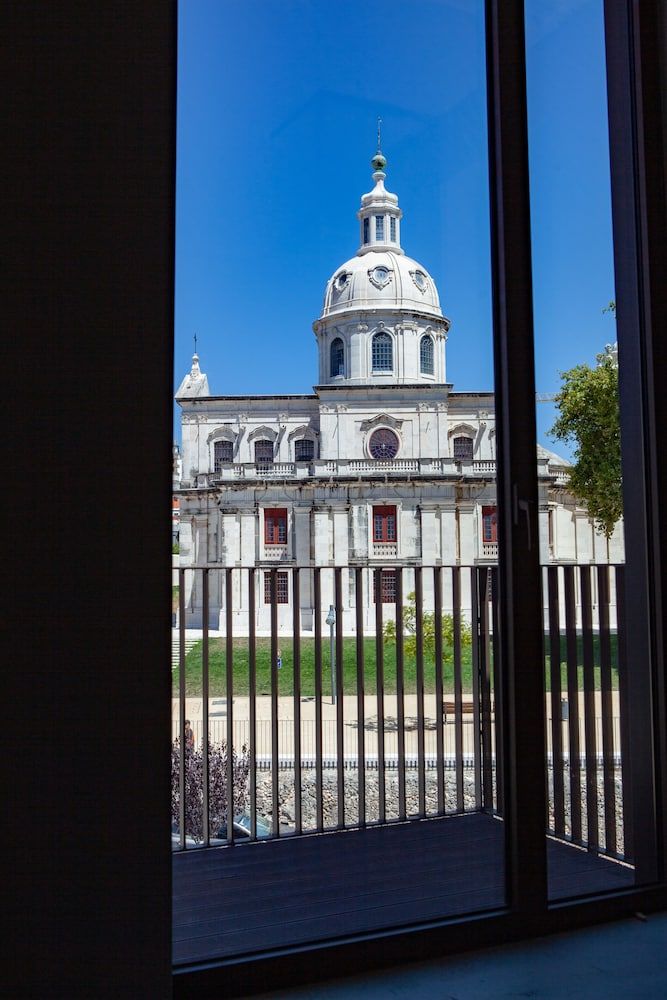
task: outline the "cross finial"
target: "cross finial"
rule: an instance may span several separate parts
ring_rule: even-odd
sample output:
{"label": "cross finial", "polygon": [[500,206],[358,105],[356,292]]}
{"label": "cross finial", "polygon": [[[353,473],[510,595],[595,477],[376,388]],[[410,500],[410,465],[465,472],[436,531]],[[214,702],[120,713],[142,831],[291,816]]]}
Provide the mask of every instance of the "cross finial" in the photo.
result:
{"label": "cross finial", "polygon": [[197,335],[195,332],[194,337],[194,353],[197,354]]}
{"label": "cross finial", "polygon": [[382,119],[379,115],[377,121],[377,148],[379,152],[381,149],[381,129]]}

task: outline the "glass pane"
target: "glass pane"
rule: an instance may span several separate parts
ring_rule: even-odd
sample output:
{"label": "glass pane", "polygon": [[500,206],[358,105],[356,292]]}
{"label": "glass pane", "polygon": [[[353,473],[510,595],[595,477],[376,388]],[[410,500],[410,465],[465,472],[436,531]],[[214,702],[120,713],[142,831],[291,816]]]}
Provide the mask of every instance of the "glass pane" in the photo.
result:
{"label": "glass pane", "polygon": [[545,705],[547,734],[549,895],[552,900],[615,889],[634,882],[628,725],[628,676],[650,671],[650,663],[633,660],[624,640],[626,627],[624,520],[637,512],[623,511],[618,402],[618,381],[603,8],[602,0],[581,0],[557,7],[526,0],[526,20],[536,360],[540,526],[545,642]]}
{"label": "glass pane", "polygon": [[[388,0],[379,19],[376,3],[289,4],[252,0],[231,6],[204,1],[180,5],[177,212],[176,434],[179,441],[180,562],[188,581],[177,602],[175,644],[186,643],[184,662],[174,668],[174,739],[180,739],[184,710],[195,734],[187,775],[182,774],[178,743],[174,759],[175,962],[206,960],[494,909],[506,904],[501,762],[496,756],[494,693],[500,667],[493,650],[498,629],[495,458],[484,4]],[[395,51],[398,37],[402,55],[382,77],[367,71],[369,51]],[[276,857],[277,898],[268,899],[256,866]],[[209,476],[212,442],[223,437],[234,445],[228,465],[216,450],[219,476]],[[198,825],[180,830],[182,790]],[[252,840],[288,839],[274,853],[252,850]],[[209,864],[224,882],[224,893],[196,874]],[[206,850],[204,799],[215,811]],[[207,786],[205,734],[212,747]]]}

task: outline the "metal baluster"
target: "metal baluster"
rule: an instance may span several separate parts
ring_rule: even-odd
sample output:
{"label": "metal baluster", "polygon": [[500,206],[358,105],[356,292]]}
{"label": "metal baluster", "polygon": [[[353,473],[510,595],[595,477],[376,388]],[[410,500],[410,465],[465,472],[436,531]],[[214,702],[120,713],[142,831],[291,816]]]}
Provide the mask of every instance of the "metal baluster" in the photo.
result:
{"label": "metal baluster", "polygon": [[475,808],[480,809],[483,803],[482,788],[481,749],[480,716],[480,654],[481,638],[480,633],[479,586],[478,571],[473,566],[470,571],[472,626],[472,655],[473,721],[474,743],[473,741],[474,769]]}
{"label": "metal baluster", "polygon": [[464,789],[463,756],[463,725],[462,702],[461,626],[461,571],[459,567],[452,567],[453,630],[454,688],[455,722],[455,753],[457,812],[463,812],[465,808]]}
{"label": "metal baluster", "polygon": [[376,690],[378,721],[377,744],[378,766],[378,821],[383,824],[386,820],[385,757],[384,742],[384,673],[383,650],[383,617],[382,594],[382,570],[378,568],[375,572],[375,602],[376,624]]}
{"label": "metal baluster", "polygon": [[365,792],[365,681],[364,674],[365,660],[364,655],[363,608],[363,568],[358,566],[355,570],[356,640],[357,696],[357,764],[358,786],[358,820],[360,826],[364,826],[366,821]]}
{"label": "metal baluster", "polygon": [[631,777],[632,773],[628,757],[630,748],[628,709],[629,704],[628,689],[628,664],[625,619],[626,596],[625,591],[625,566],[615,566],[616,582],[618,673],[620,718],[622,793],[624,859],[629,862],[634,862],[634,832],[632,818],[633,810]]}
{"label": "metal baluster", "polygon": [[249,655],[249,755],[250,777],[250,814],[251,826],[250,835],[252,840],[256,839],[257,833],[257,800],[256,777],[257,739],[256,700],[257,695],[256,684],[256,640],[255,627],[256,605],[256,578],[255,569],[248,569],[248,605],[249,627],[248,649]]}
{"label": "metal baluster", "polygon": [[202,798],[203,840],[204,846],[209,846],[210,842],[209,774],[209,569],[203,569],[202,609],[203,619],[202,646],[202,721],[203,725],[202,738]]}
{"label": "metal baluster", "polygon": [[396,678],[397,724],[398,776],[399,800],[399,819],[405,820],[407,815],[406,794],[405,728],[405,693],[404,660],[403,607],[403,567],[397,567],[395,572],[396,588],[395,598],[396,602]]}
{"label": "metal baluster", "polygon": [[578,667],[577,658],[576,612],[574,581],[574,566],[565,566],[564,576],[567,666],[569,763],[570,769],[570,801],[571,835],[573,840],[581,841],[582,832],[581,817],[581,791],[579,727]]}
{"label": "metal baluster", "polygon": [[316,829],[321,832],[324,828],[323,819],[322,733],[322,654],[321,613],[321,572],[319,566],[313,570],[314,578],[314,639],[315,645],[314,654],[315,690],[315,738],[316,760]]}
{"label": "metal baluster", "polygon": [[279,820],[279,785],[278,781],[279,751],[278,700],[278,673],[277,669],[278,647],[277,622],[277,569],[270,569],[270,643],[271,661],[270,665],[272,742],[271,757],[272,785],[272,820],[273,834],[276,838],[280,836]]}
{"label": "metal baluster", "polygon": [[424,665],[423,632],[423,600],[422,567],[415,567],[416,650],[416,685],[418,730],[417,734],[418,752],[418,812],[420,817],[424,817],[426,813],[425,768],[425,722],[424,699]]}
{"label": "metal baluster", "polygon": [[586,772],[587,843],[590,850],[597,850],[599,846],[597,772],[597,756],[595,722],[596,713],[595,696],[594,656],[592,622],[591,577],[591,569],[587,566],[581,566],[580,572],[582,603],[583,659],[584,709]]}
{"label": "metal baluster", "polygon": [[444,742],[443,719],[443,653],[442,630],[442,567],[434,567],[433,573],[434,593],[434,618],[435,648],[434,655],[436,722],[436,748],[437,758],[436,762],[437,776],[437,811],[440,816],[445,813],[444,784]]}
{"label": "metal baluster", "polygon": [[345,787],[344,764],[344,723],[343,686],[343,621],[342,598],[342,570],[337,566],[334,570],[335,610],[336,614],[335,633],[336,697],[337,788],[337,818],[339,827],[343,827],[345,823]]}
{"label": "metal baluster", "polygon": [[179,567],[179,734],[179,849],[185,849],[186,845],[186,822],[185,779],[185,730],[186,708],[185,644],[185,570]]}
{"label": "metal baluster", "polygon": [[563,762],[561,673],[561,640],[560,635],[558,566],[547,567],[548,601],[551,707],[553,795],[554,811],[554,832],[556,836],[563,837],[565,833],[564,777]]}
{"label": "metal baluster", "polygon": [[232,569],[228,568],[225,573],[226,579],[226,591],[225,595],[226,611],[226,705],[227,727],[227,842],[231,845],[234,841],[234,830],[233,826],[234,814],[233,726],[233,606]]}
{"label": "metal baluster", "polygon": [[602,721],[601,730],[603,761],[604,811],[605,819],[605,850],[610,853],[616,853],[617,848],[616,825],[616,800],[614,767],[613,706],[610,633],[609,624],[609,567],[605,565],[597,566],[600,649],[600,676]]}
{"label": "metal baluster", "polygon": [[301,762],[301,675],[300,670],[301,664],[300,641],[300,593],[299,570],[296,566],[293,571],[293,687],[294,723],[294,772],[295,832],[298,836],[302,831],[302,785]]}

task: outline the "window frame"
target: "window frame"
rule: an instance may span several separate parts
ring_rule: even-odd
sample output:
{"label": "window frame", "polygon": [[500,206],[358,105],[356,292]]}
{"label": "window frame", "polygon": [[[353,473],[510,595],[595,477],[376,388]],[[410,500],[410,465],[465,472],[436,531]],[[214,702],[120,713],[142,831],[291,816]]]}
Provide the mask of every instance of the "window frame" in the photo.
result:
{"label": "window frame", "polygon": [[264,546],[270,546],[287,545],[288,539],[288,512],[287,508],[275,508],[264,508],[263,512],[264,530]]}
{"label": "window frame", "polygon": [[[428,333],[421,337],[419,346],[420,352],[419,362],[420,364],[420,374],[435,375],[435,345],[433,336]],[[430,368],[424,367],[424,350],[427,345],[430,349]]]}
{"label": "window frame", "polygon": [[[313,439],[309,437],[302,437],[296,439],[294,442],[294,458],[295,462],[300,462],[309,463],[315,460],[315,443]],[[311,454],[306,457],[299,457],[297,453],[300,445],[301,446],[306,444],[310,445]]]}
{"label": "window frame", "polygon": [[276,605],[287,605],[290,603],[289,598],[289,572],[285,570],[264,570],[263,588],[264,605],[271,605],[271,583],[273,574],[275,571],[276,587]]}
{"label": "window frame", "polygon": [[[257,467],[266,466],[274,465],[274,442],[267,438],[257,438],[253,443],[253,451],[254,463]],[[258,448],[263,445],[269,445],[271,453],[270,458],[262,458],[258,457]]]}
{"label": "window frame", "polygon": [[[372,507],[372,538],[373,544],[397,544],[398,540],[398,510],[397,505],[374,505]],[[393,537],[392,534],[391,519],[393,518]]]}
{"label": "window frame", "polygon": [[[394,341],[392,335],[386,330],[378,330],[373,334],[370,345],[371,351],[371,370],[372,374],[392,374],[394,371]],[[388,346],[389,365],[384,367],[379,367],[376,363],[376,343],[379,341],[386,342]]]}
{"label": "window frame", "polygon": [[[469,462],[473,460],[474,452],[474,438],[464,434],[460,434],[452,439],[452,455],[455,462]],[[469,446],[466,450],[465,456],[457,455],[457,442],[460,446],[460,442],[466,442]]]}
{"label": "window frame", "polygon": [[[330,345],[329,356],[329,377],[334,378],[345,377],[345,344],[342,337],[336,336],[332,341]],[[338,370],[334,371],[334,349],[339,357]]]}
{"label": "window frame", "polygon": [[498,540],[497,515],[497,507],[494,505],[483,505],[481,511],[481,533],[482,543],[486,545],[491,544],[497,544]]}
{"label": "window frame", "polygon": [[[397,573],[396,569],[388,568],[382,568],[380,577],[381,595],[381,604],[395,604],[397,593]],[[372,603],[377,605],[377,575],[374,569],[371,569],[372,583]],[[393,581],[391,588],[391,594],[386,588],[389,581]]]}
{"label": "window frame", "polygon": [[[218,473],[222,471],[222,467],[226,465],[233,464],[233,442],[223,438],[213,441],[213,469],[214,473]],[[217,454],[218,449],[222,449],[223,446],[228,446],[230,451],[230,459],[220,459]]]}

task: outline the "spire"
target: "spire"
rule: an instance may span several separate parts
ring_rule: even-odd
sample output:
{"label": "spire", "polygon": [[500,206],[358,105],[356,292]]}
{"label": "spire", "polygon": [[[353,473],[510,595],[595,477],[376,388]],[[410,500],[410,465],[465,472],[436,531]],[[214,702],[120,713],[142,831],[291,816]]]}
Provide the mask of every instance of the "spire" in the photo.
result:
{"label": "spire", "polygon": [[[176,398],[187,397],[197,397],[210,395],[207,376],[206,374],[201,372],[198,354],[195,352],[192,357],[192,364],[190,372],[184,378],[176,394]],[[195,336],[195,346],[196,344],[196,334]]]}
{"label": "spire", "polygon": [[381,149],[381,129],[382,119],[378,115],[377,124],[377,149],[371,160],[375,185],[372,191],[362,196],[360,209],[357,215],[360,221],[360,242],[359,255],[374,251],[390,251],[400,254],[404,253],[400,245],[400,221],[402,217],[397,195],[387,191],[384,185],[387,160]]}

